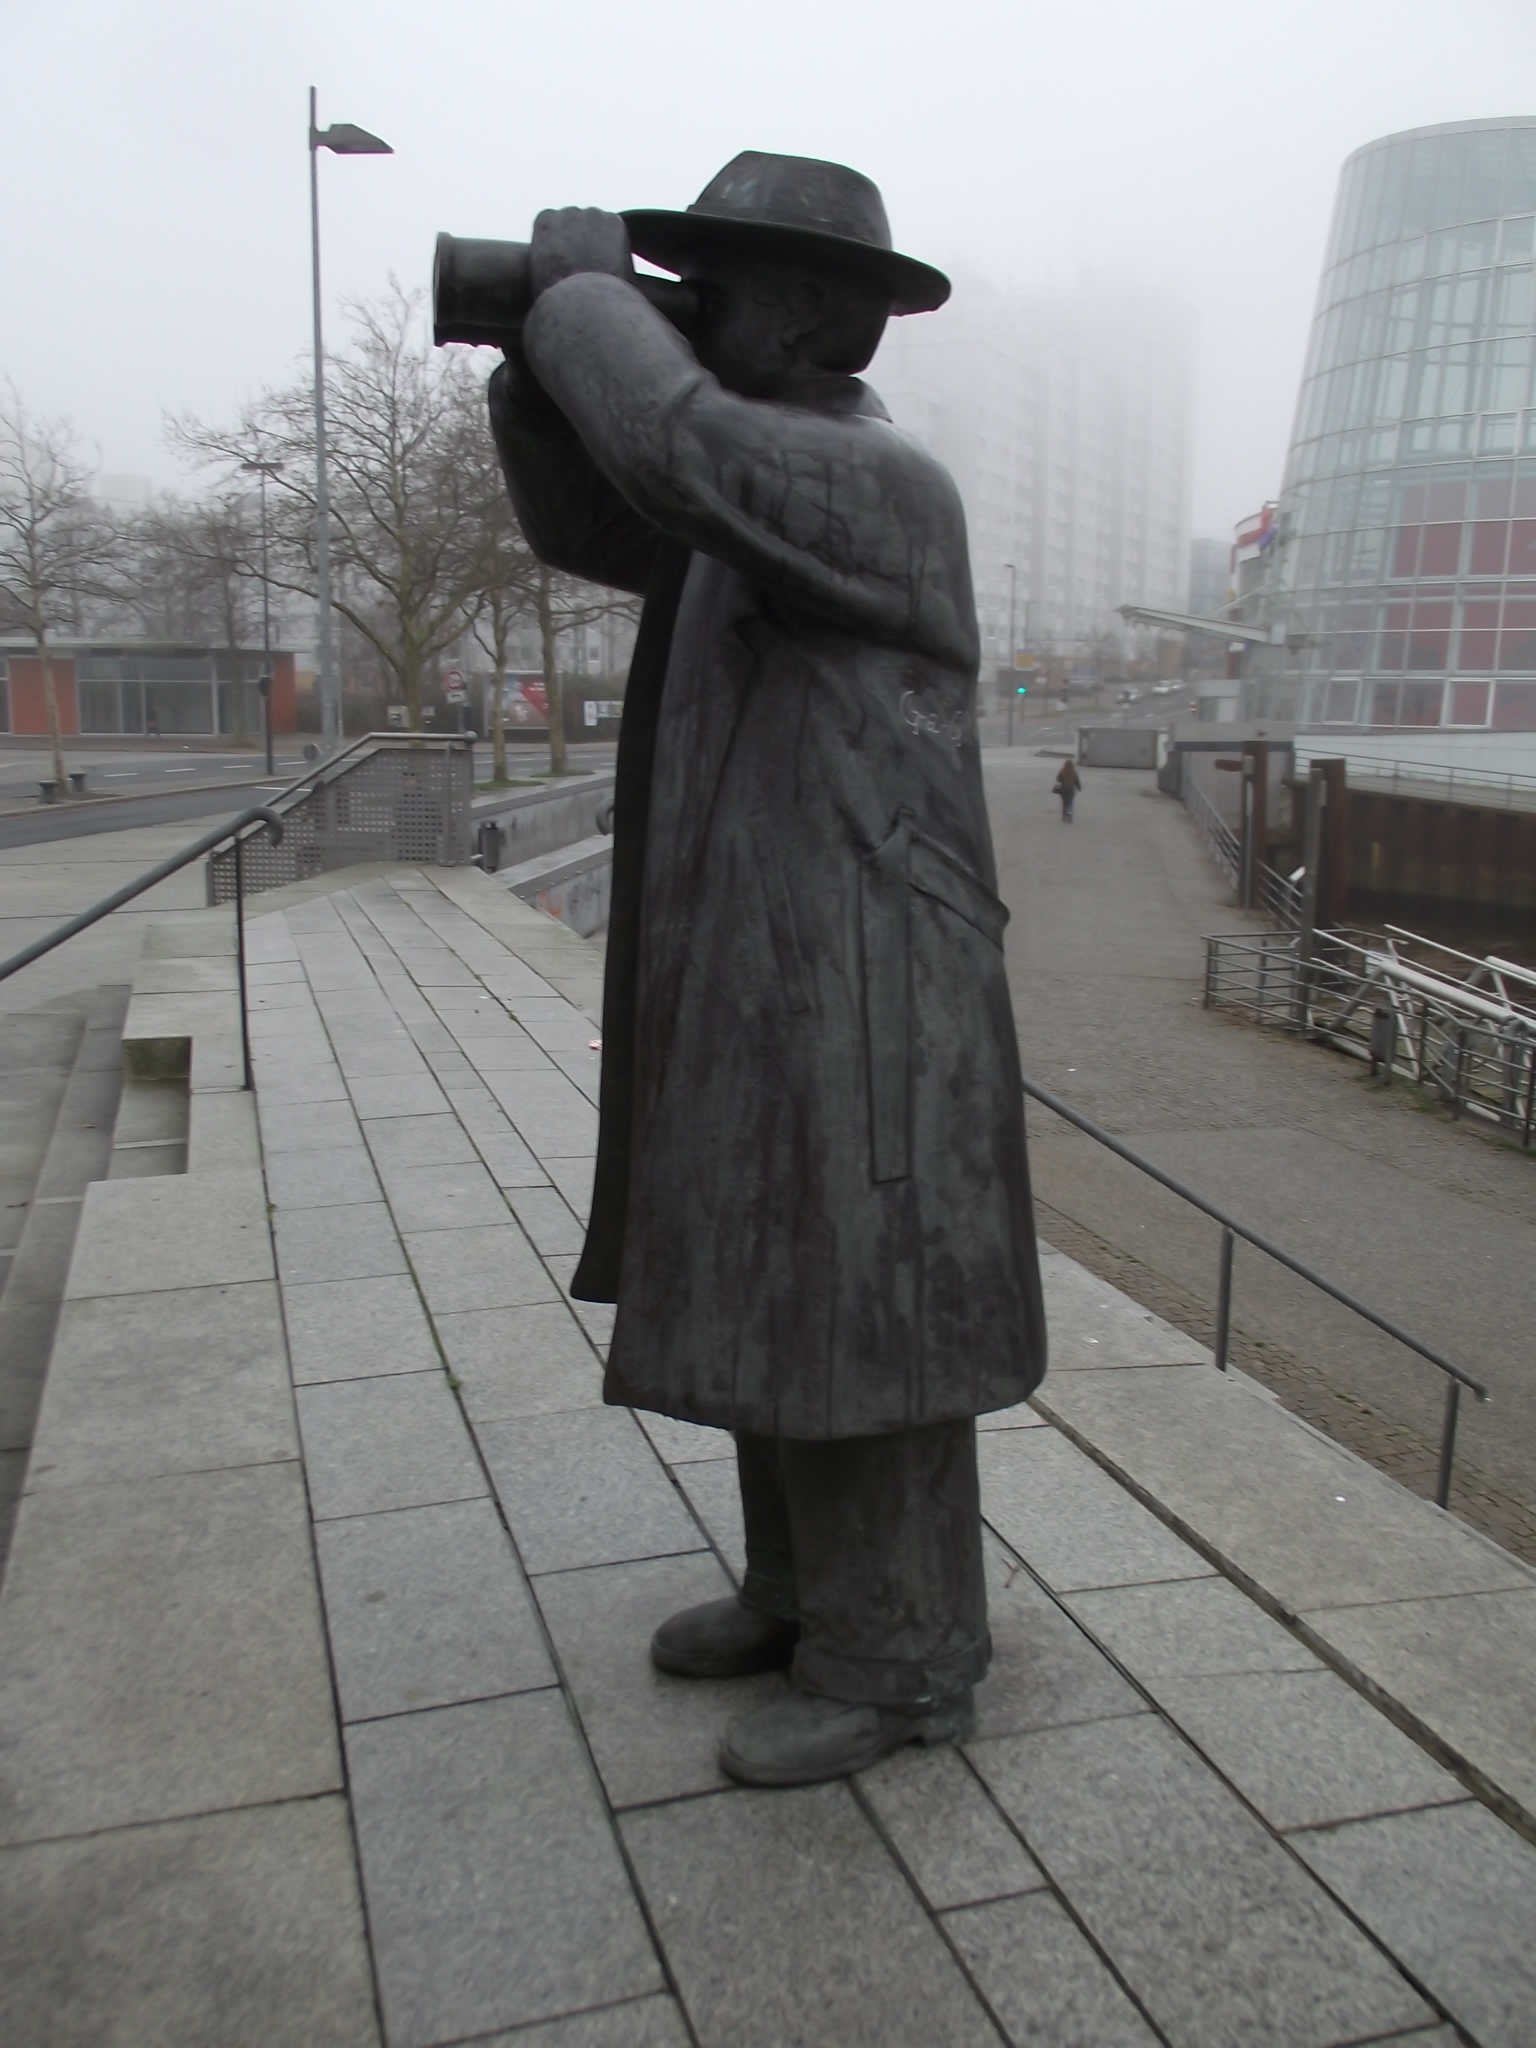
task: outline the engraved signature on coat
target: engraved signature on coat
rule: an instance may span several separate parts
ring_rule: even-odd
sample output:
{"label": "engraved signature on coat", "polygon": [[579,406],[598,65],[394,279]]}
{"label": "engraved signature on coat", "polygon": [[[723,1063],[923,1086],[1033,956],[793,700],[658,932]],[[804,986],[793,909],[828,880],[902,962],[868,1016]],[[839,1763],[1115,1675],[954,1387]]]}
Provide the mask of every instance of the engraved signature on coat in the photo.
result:
{"label": "engraved signature on coat", "polygon": [[965,733],[965,718],[963,710],[958,708],[947,716],[924,709],[917,703],[915,692],[909,689],[903,692],[900,702],[901,715],[905,724],[916,734],[944,741],[956,747],[961,746]]}

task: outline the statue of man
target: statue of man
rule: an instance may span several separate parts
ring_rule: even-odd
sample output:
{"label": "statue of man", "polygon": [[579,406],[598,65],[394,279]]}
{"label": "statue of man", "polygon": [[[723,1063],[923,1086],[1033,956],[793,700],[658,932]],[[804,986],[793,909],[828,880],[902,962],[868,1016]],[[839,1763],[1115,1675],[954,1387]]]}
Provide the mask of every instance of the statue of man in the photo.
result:
{"label": "statue of man", "polygon": [[[787,1667],[792,1688],[730,1729],[722,1766],[752,1785],[804,1784],[856,1771],[900,1744],[965,1736],[988,1654],[974,1418],[1027,1397],[1044,1373],[1045,1345],[1015,1040],[974,718],[978,639],[962,510],[952,481],[859,380],[890,317],[938,308],[950,289],[941,273],[894,252],[879,190],[838,164],[744,152],[683,213],[562,210],[540,215],[531,246],[532,310],[491,383],[491,417],[514,505],[537,556],[578,576],[645,595],[619,745],[597,1164],[589,1233],[572,1294],[618,1304],[604,1399],[735,1433],[748,1564],[740,1595],[674,1615],[653,1637],[653,1661],[671,1674],[716,1678]],[[698,297],[689,341],[635,289],[632,252],[680,275]]]}

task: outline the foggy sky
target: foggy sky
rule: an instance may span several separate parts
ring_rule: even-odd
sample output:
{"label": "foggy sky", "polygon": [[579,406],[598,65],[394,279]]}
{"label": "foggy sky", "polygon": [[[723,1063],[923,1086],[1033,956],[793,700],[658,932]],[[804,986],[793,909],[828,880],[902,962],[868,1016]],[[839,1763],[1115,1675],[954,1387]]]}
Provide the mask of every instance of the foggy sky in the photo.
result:
{"label": "foggy sky", "polygon": [[741,147],[828,157],[857,165],[883,186],[898,246],[931,261],[972,265],[1001,282],[1070,281],[1083,266],[1175,285],[1189,300],[1198,341],[1193,529],[1217,535],[1277,490],[1339,165],[1353,148],[1386,132],[1432,122],[1536,112],[1536,0],[1300,0],[1246,8],[1226,0],[860,0],[779,0],[759,10],[721,0],[560,0],[548,8],[459,0],[7,0],[0,175],[6,221],[0,282],[0,364],[37,412],[71,414],[105,469],[179,481],[160,440],[162,413],[185,408],[221,419],[261,387],[301,373],[310,341],[306,88],[319,87],[320,125],[353,120],[392,142],[393,159],[320,159],[328,339],[340,340],[344,298],[427,281],[435,231],[524,238],[540,205],[681,206]]}

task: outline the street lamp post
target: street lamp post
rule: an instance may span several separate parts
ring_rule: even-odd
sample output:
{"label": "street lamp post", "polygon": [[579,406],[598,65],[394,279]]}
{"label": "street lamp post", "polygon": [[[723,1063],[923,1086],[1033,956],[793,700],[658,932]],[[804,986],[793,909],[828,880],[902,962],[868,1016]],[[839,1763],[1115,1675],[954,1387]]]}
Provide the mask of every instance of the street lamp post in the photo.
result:
{"label": "street lamp post", "polygon": [[[271,648],[269,563],[266,488],[268,476],[283,468],[280,462],[251,459],[241,463],[242,470],[258,473],[259,481],[263,631],[263,672],[259,688],[263,703],[265,755],[265,771],[269,778],[275,773],[273,741],[272,694],[273,682]],[[237,688],[243,688],[243,682],[237,679]]]}
{"label": "street lamp post", "polygon": [[340,738],[340,705],[333,664],[331,621],[327,475],[325,431],[317,154],[322,147],[338,154],[393,154],[390,144],[352,124],[334,124],[323,133],[316,126],[316,89],[309,88],[309,137],[311,201],[314,385],[316,445],[316,518],[318,646],[323,743],[327,751],[334,751]]}
{"label": "street lamp post", "polygon": [[1015,652],[1016,574],[1015,564],[1005,564],[1010,580],[1009,624],[1008,637],[1008,691],[1007,743],[1010,748],[1014,743],[1014,725],[1016,692],[1014,676]]}

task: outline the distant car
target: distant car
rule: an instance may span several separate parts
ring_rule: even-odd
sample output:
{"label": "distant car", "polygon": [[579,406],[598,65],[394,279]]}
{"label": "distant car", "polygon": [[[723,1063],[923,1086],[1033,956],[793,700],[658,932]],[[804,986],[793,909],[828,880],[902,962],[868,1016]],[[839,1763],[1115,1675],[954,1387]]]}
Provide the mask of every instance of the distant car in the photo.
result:
{"label": "distant car", "polygon": [[1168,696],[1183,687],[1178,681],[1166,680],[1154,684],[1151,689],[1151,694],[1156,697]]}
{"label": "distant car", "polygon": [[1117,702],[1121,704],[1131,704],[1140,700],[1141,692],[1135,688],[1122,689],[1118,694]]}

